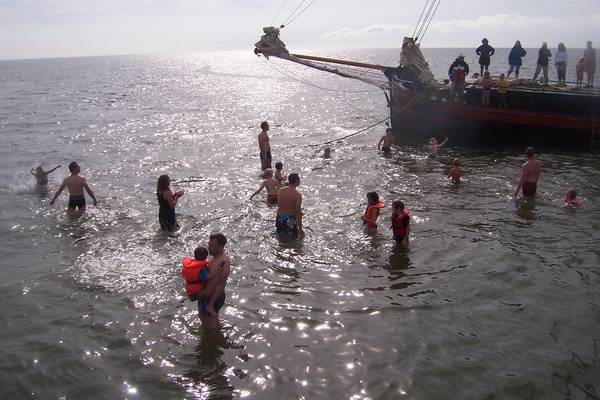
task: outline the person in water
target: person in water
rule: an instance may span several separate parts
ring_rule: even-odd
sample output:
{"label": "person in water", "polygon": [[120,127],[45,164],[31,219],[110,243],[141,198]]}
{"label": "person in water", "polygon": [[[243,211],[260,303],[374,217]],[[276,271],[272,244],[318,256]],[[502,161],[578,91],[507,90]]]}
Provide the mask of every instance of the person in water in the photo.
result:
{"label": "person in water", "polygon": [[577,192],[577,191],[572,189],[566,192],[563,202],[564,205],[568,205],[576,207],[580,206],[581,202]]}
{"label": "person in water", "polygon": [[264,172],[264,180],[260,187],[251,195],[250,200],[251,200],[264,189],[266,188],[267,194],[266,202],[269,204],[277,204],[278,192],[280,185],[277,179],[273,178],[273,171],[270,169],[266,169]]}
{"label": "person in water", "polygon": [[[225,302],[226,296],[225,289],[230,272],[230,259],[223,249],[227,242],[227,238],[221,233],[215,233],[210,235],[208,243],[208,252],[213,257],[209,262],[207,266],[208,272],[207,286],[198,293],[198,307],[200,318],[204,327],[209,330],[216,329],[218,325],[219,313]],[[208,306],[213,296],[215,298],[213,307]]]}
{"label": "person in water", "polygon": [[524,49],[523,49],[519,40],[517,40],[512,48],[509,53],[508,60],[509,64],[509,68],[507,72],[507,78],[509,78],[514,69],[515,71],[515,78],[518,79],[519,75],[520,68],[522,64],[522,59],[528,52]]}
{"label": "person in water", "polygon": [[30,172],[35,178],[38,185],[42,186],[46,186],[48,182],[48,175],[53,172],[57,169],[61,167],[60,165],[55,167],[48,171],[44,171],[42,167],[38,166],[34,171],[33,167]]}
{"label": "person in water", "polygon": [[543,76],[543,81],[546,86],[548,83],[548,71],[549,59],[552,56],[550,51],[547,47],[547,43],[543,41],[542,47],[538,51],[538,57],[536,69],[533,78],[535,81],[542,70]]}
{"label": "person in water", "polygon": [[185,281],[185,290],[190,300],[194,301],[198,301],[198,293],[205,287],[208,276],[208,271],[207,267],[208,263],[207,256],[208,258],[208,250],[202,246],[198,246],[194,252],[194,258],[183,257],[182,262],[182,267],[181,274]]}
{"label": "person in water", "polygon": [[282,162],[276,162],[275,167],[276,171],[275,172],[274,177],[279,183],[281,187],[287,179],[288,178],[282,174],[283,166]]}
{"label": "person in water", "polygon": [[377,192],[368,192],[366,196],[367,198],[367,207],[364,214],[361,219],[366,230],[372,231],[377,229],[377,220],[381,210],[384,206],[384,202],[380,201],[379,196]]}
{"label": "person in water", "polygon": [[518,196],[519,191],[522,190],[523,197],[531,197],[535,195],[540,174],[541,168],[541,164],[538,160],[534,159],[535,153],[534,148],[530,146],[526,148],[525,152],[528,160],[523,164],[521,177],[515,191],[514,196]]}
{"label": "person in water", "polygon": [[269,129],[269,125],[267,121],[263,121],[260,126],[261,128],[261,132],[258,136],[259,149],[260,153],[261,166],[262,170],[266,170],[268,168],[272,168],[272,158],[269,138],[267,133]]}
{"label": "person in water", "polygon": [[397,244],[407,245],[411,229],[409,225],[410,223],[410,218],[408,209],[406,209],[404,203],[400,200],[395,200],[392,204],[392,212],[391,219],[392,225],[391,227],[393,231],[393,237]]}
{"label": "person in water", "polygon": [[451,178],[452,183],[456,185],[461,183],[460,182],[461,173],[460,164],[460,160],[458,159],[454,159],[452,168],[450,170],[447,178]]}
{"label": "person in water", "polygon": [[491,89],[493,85],[493,81],[490,75],[489,71],[485,71],[485,72],[482,79],[481,78],[482,90],[482,107],[487,108],[489,108],[490,104],[490,101]]}
{"label": "person in water", "polygon": [[72,174],[64,179],[58,190],[50,202],[52,206],[55,201],[65,188],[67,186],[69,193],[68,210],[75,211],[81,214],[85,213],[86,208],[86,200],[84,194],[84,189],[93,200],[93,205],[97,206],[97,201],[92,191],[89,187],[84,177],[79,176],[80,168],[76,162],[71,162],[69,165],[69,170]]}
{"label": "person in water", "polygon": [[490,64],[491,56],[495,54],[495,49],[491,46],[485,37],[482,41],[482,45],[476,49],[476,54],[480,56],[479,60],[480,68],[480,75],[484,75],[484,70],[487,71]]}
{"label": "person in water", "polygon": [[302,239],[304,236],[302,221],[303,214],[301,209],[302,205],[302,195],[296,190],[300,183],[300,179],[298,173],[293,173],[288,176],[288,185],[279,189],[278,194],[278,206],[276,220],[276,231],[278,236],[282,239],[293,239],[297,238]]}
{"label": "person in water", "polygon": [[499,108],[506,109],[507,109],[507,99],[506,97],[509,85],[508,81],[505,78],[505,74],[501,73],[496,83],[496,87],[498,98],[498,104]]}
{"label": "person in water", "polygon": [[378,143],[377,148],[383,152],[387,154],[391,151],[392,137],[392,130],[391,128],[387,128],[385,132],[385,135],[383,136],[382,137]]}
{"label": "person in water", "polygon": [[331,158],[331,148],[327,147],[324,150],[323,157],[327,159]]}
{"label": "person in water", "polygon": [[170,186],[171,181],[169,175],[162,175],[158,178],[156,191],[159,207],[159,223],[162,231],[174,232],[179,229],[179,225],[176,221],[175,212],[175,207],[179,199],[184,194],[183,190],[172,193]]}
{"label": "person in water", "polygon": [[440,143],[438,145],[438,140],[434,137],[430,137],[432,138],[429,138],[426,146],[428,153],[429,157],[435,157],[438,155],[439,149],[447,143],[448,139],[447,137]]}

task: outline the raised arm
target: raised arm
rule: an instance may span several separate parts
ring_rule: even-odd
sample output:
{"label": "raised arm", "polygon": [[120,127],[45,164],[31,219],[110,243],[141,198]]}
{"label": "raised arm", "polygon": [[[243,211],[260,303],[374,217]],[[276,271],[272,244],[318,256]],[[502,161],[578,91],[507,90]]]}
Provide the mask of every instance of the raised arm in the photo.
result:
{"label": "raised arm", "polygon": [[448,139],[446,136],[445,138],[438,146],[438,147],[442,147],[443,145],[447,143]]}
{"label": "raised arm", "polygon": [[97,205],[97,201],[92,191],[87,184],[87,182],[84,182],[83,186],[88,194],[92,199],[93,201],[93,205],[95,206]]}
{"label": "raised arm", "polygon": [[47,170],[47,174],[49,174],[56,170],[57,169],[61,167],[59,164],[58,166],[57,166],[52,169],[48,171]]}
{"label": "raised arm", "polygon": [[57,197],[59,196],[66,186],[66,184],[63,180],[63,182],[56,193],[55,194],[51,201],[50,200],[50,205],[53,205]]}

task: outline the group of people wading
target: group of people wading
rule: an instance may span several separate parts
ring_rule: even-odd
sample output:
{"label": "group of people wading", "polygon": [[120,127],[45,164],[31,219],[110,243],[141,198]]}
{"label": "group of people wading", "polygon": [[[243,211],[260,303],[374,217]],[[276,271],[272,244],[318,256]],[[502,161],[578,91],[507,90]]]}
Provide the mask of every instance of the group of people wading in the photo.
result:
{"label": "group of people wading", "polygon": [[[499,104],[500,108],[506,108],[506,93],[508,89],[508,79],[514,71],[516,80],[518,80],[523,57],[527,56],[527,51],[522,47],[520,41],[517,40],[508,55],[509,70],[505,73],[501,73],[495,83],[499,97]],[[483,92],[482,105],[489,108],[489,97],[491,89],[494,84],[489,72],[492,57],[495,53],[495,49],[490,45],[488,40],[484,38],[481,45],[475,51],[479,58],[481,81]],[[463,54],[459,54],[455,61],[450,65],[448,73],[452,85],[451,90],[452,100],[463,101],[465,80],[469,73],[469,66],[466,62]],[[582,56],[578,61],[575,68],[578,87],[583,85],[584,72],[587,77],[587,87],[592,88],[594,84],[594,78],[597,57],[596,51],[592,46],[592,42],[588,41]],[[544,41],[538,52],[538,57],[535,71],[533,75],[533,80],[537,80],[541,72],[543,85],[547,85],[549,80],[548,75],[548,68],[552,54]],[[558,85],[566,85],[566,76],[568,61],[568,53],[564,43],[559,43],[554,57],[557,74]]]}

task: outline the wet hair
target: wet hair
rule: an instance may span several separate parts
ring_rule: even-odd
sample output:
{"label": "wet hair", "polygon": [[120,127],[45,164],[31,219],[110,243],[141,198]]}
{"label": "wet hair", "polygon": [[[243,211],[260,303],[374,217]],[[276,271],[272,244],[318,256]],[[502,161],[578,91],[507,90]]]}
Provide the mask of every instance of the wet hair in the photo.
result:
{"label": "wet hair", "polygon": [[78,166],[77,162],[74,161],[70,163],[68,167],[70,172],[73,173]]}
{"label": "wet hair", "polygon": [[300,183],[300,178],[298,174],[296,173],[291,173],[288,177],[288,181],[290,185],[299,185]]}
{"label": "wet hair", "polygon": [[206,259],[208,256],[208,251],[205,247],[201,246],[199,246],[195,249],[194,254],[194,258],[197,260],[206,260]]}
{"label": "wet hair", "polygon": [[395,200],[392,204],[393,208],[396,209],[403,210],[405,207],[404,203],[400,200]]}
{"label": "wet hair", "polygon": [[532,146],[528,146],[525,150],[526,155],[530,158],[534,156],[535,152],[534,148]]}
{"label": "wet hair", "polygon": [[567,197],[572,200],[573,198],[574,200],[577,196],[577,191],[572,189],[567,192]]}
{"label": "wet hair", "polygon": [[453,164],[454,166],[458,166],[460,165],[460,161],[458,158],[453,160]]}
{"label": "wet hair", "polygon": [[260,125],[261,129],[263,129],[263,130],[267,128],[268,126],[268,122],[266,121],[262,121]]}
{"label": "wet hair", "polygon": [[377,192],[368,192],[367,195],[367,199],[368,197],[369,204],[377,204],[379,201],[379,196]]}
{"label": "wet hair", "polygon": [[43,168],[40,166],[39,165],[36,169],[36,171],[41,172],[43,172]]}
{"label": "wet hair", "polygon": [[209,240],[215,240],[220,247],[224,247],[225,246],[227,242],[227,238],[221,233],[214,233],[209,236]]}
{"label": "wet hair", "polygon": [[276,170],[281,170],[283,168],[283,164],[280,162],[276,162],[275,165]]}
{"label": "wet hair", "polygon": [[168,190],[169,188],[170,183],[170,179],[168,175],[160,175],[157,182],[157,192],[162,192],[160,191]]}

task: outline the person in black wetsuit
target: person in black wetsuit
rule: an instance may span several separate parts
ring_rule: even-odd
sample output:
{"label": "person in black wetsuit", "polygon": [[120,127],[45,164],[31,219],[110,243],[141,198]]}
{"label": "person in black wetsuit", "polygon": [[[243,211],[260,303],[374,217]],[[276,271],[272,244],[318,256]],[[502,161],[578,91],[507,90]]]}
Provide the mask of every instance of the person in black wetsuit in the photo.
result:
{"label": "person in black wetsuit", "polygon": [[485,37],[482,41],[482,45],[476,49],[476,54],[480,56],[479,60],[480,68],[480,75],[483,75],[484,71],[488,71],[488,69],[490,62],[490,57],[494,54],[495,50],[493,47],[488,44],[488,41]]}
{"label": "person in black wetsuit", "polygon": [[183,195],[183,191],[172,193],[170,189],[170,183],[171,181],[168,175],[162,175],[158,178],[157,185],[157,195],[159,206],[159,221],[161,229],[165,231],[174,232],[179,228],[179,224],[176,222],[175,213],[175,207],[179,198]]}

